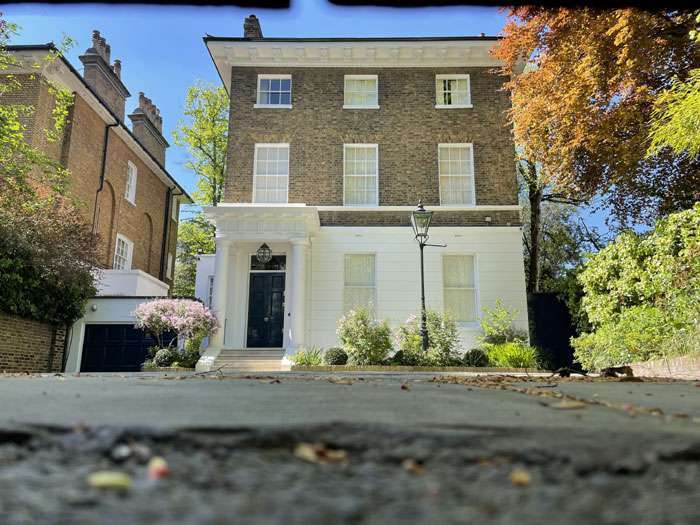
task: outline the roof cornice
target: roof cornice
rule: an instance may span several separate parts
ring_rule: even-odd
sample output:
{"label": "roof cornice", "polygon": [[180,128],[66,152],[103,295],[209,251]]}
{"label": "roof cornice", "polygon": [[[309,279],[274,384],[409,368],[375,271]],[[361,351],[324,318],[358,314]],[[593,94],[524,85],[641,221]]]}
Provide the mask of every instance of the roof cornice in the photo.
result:
{"label": "roof cornice", "polygon": [[491,50],[498,37],[461,37],[397,39],[256,39],[226,38],[206,36],[204,42],[226,89],[230,89],[231,67],[287,67],[397,68],[442,67],[448,68],[461,67],[499,67],[503,63],[491,55]]}

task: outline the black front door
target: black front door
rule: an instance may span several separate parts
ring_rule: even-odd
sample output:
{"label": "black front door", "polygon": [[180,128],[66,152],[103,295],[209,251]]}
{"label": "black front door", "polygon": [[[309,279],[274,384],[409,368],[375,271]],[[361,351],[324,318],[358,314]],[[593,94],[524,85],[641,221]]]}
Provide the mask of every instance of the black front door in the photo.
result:
{"label": "black front door", "polygon": [[249,305],[247,337],[247,348],[282,348],[283,344],[285,273],[250,273]]}

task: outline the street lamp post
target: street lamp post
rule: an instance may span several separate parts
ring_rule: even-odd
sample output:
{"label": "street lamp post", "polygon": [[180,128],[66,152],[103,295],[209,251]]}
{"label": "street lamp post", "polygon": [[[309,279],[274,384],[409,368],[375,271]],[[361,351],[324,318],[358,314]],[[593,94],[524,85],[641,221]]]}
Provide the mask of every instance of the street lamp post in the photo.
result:
{"label": "street lamp post", "polygon": [[422,342],[422,348],[424,352],[427,352],[429,345],[425,300],[424,265],[424,247],[429,246],[444,247],[447,245],[436,245],[427,243],[429,237],[428,232],[432,218],[433,212],[425,210],[420,200],[417,207],[412,213],[411,218],[411,223],[414,231],[415,239],[418,243],[420,252],[421,293],[421,324],[420,331]]}

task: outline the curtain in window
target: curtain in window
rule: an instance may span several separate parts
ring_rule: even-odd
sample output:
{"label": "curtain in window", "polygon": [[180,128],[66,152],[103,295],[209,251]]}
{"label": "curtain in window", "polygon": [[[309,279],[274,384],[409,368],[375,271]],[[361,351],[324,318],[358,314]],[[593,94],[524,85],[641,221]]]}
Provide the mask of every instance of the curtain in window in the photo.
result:
{"label": "curtain in window", "polygon": [[375,256],[372,254],[348,254],[345,256],[344,271],[344,312],[347,312],[357,306],[373,307],[375,296]]}
{"label": "curtain in window", "polygon": [[346,146],[345,151],[345,205],[375,205],[378,203],[377,194],[377,168],[376,147],[366,147]]}
{"label": "curtain in window", "polygon": [[466,322],[475,321],[477,317],[476,304],[475,269],[473,256],[443,256],[443,273],[444,307],[445,311],[450,313],[457,321]]}
{"label": "curtain in window", "polygon": [[468,205],[474,203],[474,196],[472,191],[472,187],[473,168],[470,155],[469,146],[456,146],[444,145],[439,147],[438,155],[439,159],[440,187],[440,194],[441,204],[446,205],[457,205],[461,204]]}
{"label": "curtain in window", "polygon": [[377,94],[377,79],[361,79],[345,78],[344,104],[348,106],[374,106],[378,105]]}
{"label": "curtain in window", "polygon": [[286,146],[262,146],[257,148],[256,155],[255,170],[255,189],[254,202],[265,203],[287,203],[287,196],[289,161],[289,148]]}
{"label": "curtain in window", "polygon": [[437,95],[437,104],[442,105],[468,105],[470,102],[468,81],[466,78],[456,79],[439,79],[436,81]]}

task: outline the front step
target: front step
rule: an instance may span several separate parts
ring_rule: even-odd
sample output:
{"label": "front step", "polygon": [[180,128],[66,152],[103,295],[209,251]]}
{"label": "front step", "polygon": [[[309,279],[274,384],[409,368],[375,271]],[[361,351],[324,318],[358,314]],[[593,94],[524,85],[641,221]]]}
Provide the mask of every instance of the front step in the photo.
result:
{"label": "front step", "polygon": [[222,349],[212,365],[212,369],[216,369],[263,372],[266,371],[282,371],[282,359],[284,355],[284,349]]}

